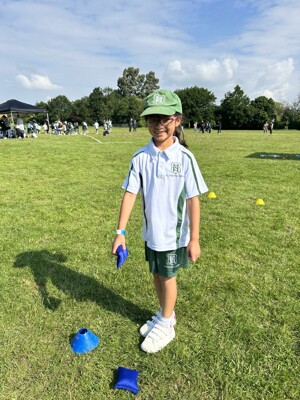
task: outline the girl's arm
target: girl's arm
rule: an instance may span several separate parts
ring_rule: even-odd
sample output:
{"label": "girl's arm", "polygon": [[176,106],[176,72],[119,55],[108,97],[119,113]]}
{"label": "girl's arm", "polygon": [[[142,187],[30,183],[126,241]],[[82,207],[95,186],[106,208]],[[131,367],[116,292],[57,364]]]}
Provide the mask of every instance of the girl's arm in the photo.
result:
{"label": "girl's arm", "polygon": [[190,224],[190,241],[188,244],[187,248],[189,259],[194,262],[198,259],[201,253],[200,245],[199,240],[200,218],[200,204],[198,196],[196,196],[191,198],[187,199],[187,210],[189,218]]}
{"label": "girl's arm", "polygon": [[[118,225],[118,229],[123,230],[125,230],[132,210],[136,199],[136,194],[126,191],[124,194],[120,210],[119,220]],[[126,247],[125,240],[125,236],[121,234],[117,234],[112,244],[112,253],[116,255],[116,251],[120,244],[123,248],[124,250]]]}

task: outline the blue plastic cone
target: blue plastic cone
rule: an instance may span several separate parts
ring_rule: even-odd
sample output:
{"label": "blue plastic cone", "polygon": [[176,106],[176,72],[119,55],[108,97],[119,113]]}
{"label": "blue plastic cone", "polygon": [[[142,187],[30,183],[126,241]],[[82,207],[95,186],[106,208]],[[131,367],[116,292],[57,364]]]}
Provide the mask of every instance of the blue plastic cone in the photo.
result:
{"label": "blue plastic cone", "polygon": [[94,349],[98,346],[100,340],[97,336],[86,328],[81,328],[74,337],[71,342],[71,347],[75,353],[81,354],[86,353],[93,350]]}

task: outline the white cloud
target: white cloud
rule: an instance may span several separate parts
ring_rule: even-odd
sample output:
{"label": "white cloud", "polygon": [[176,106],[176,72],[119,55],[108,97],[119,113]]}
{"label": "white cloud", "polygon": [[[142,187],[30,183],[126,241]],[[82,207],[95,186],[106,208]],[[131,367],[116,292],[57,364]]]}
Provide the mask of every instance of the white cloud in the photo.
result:
{"label": "white cloud", "polygon": [[293,73],[295,69],[294,61],[292,57],[289,57],[288,59],[272,64],[267,65],[264,71],[261,72],[257,78],[255,88],[257,95],[264,95],[267,97],[271,97],[277,100],[285,100],[288,93],[292,88],[293,82]]}
{"label": "white cloud", "polygon": [[196,74],[200,79],[206,82],[214,82],[222,80],[223,82],[224,78],[227,81],[233,79],[235,74],[237,71],[239,65],[237,60],[232,58],[225,58],[221,60],[214,59],[205,63],[203,62],[195,66]]}
{"label": "white cloud", "polygon": [[238,61],[236,59],[227,57],[221,60],[213,59],[209,61],[205,61],[183,62],[179,60],[174,60],[169,63],[164,73],[165,79],[175,84],[198,85],[205,85],[214,84],[220,82],[227,83],[232,80],[237,72],[239,65]]}
{"label": "white cloud", "polygon": [[23,87],[30,89],[52,90],[56,90],[62,88],[61,86],[52,83],[49,78],[50,77],[36,74],[32,74],[31,73],[30,78],[22,74],[16,75],[16,79],[20,82]]}

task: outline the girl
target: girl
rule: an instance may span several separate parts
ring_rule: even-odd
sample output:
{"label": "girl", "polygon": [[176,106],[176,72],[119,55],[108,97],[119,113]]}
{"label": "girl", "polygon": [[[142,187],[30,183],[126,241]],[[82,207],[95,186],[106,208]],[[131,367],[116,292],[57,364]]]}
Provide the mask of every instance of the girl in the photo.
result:
{"label": "girl", "polygon": [[112,247],[112,253],[116,255],[116,250],[120,244],[125,249],[126,226],[136,199],[136,195],[141,191],[143,200],[143,239],[145,243],[145,253],[146,259],[149,263],[149,269],[153,276],[160,308],[153,317],[140,328],[140,334],[146,338],[141,345],[142,350],[149,353],[154,353],[165,347],[175,336],[176,317],[174,311],[177,295],[177,288],[176,277],[180,266],[187,268],[190,261],[195,262],[200,255],[199,235],[200,215],[200,207],[198,195],[206,192],[207,188],[193,154],[188,150],[185,142],[180,140],[180,126],[182,119],[182,107],[180,99],[175,93],[165,90],[156,90],[145,99],[144,110],[141,116],[145,116],[149,132],[152,137],[149,144],[137,151],[133,156],[128,174],[122,186],[125,191],[121,206],[118,227]]}

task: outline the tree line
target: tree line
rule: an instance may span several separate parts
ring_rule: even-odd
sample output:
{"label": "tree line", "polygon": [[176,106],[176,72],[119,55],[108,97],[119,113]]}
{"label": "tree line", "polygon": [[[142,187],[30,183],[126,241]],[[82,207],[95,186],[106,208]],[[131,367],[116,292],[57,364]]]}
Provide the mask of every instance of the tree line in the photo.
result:
{"label": "tree line", "polygon": [[[214,127],[220,120],[224,129],[261,129],[266,121],[275,120],[274,127],[278,129],[288,127],[294,129],[300,129],[300,96],[291,104],[282,104],[264,96],[260,96],[251,101],[241,88],[238,84],[233,91],[227,93],[217,106],[214,93],[204,88],[195,86],[175,91],[181,99],[184,112],[184,125],[191,128],[195,122],[210,122]],[[148,74],[141,74],[139,68],[129,67],[124,70],[122,75],[117,82],[118,89],[96,87],[89,95],[71,102],[65,95],[60,95],[46,102],[37,102],[38,107],[47,109],[51,123],[59,118],[63,121],[68,121],[81,123],[84,121],[91,125],[96,121],[102,123],[108,119],[112,120],[114,125],[127,124],[130,118],[136,119],[141,126],[145,122],[139,117],[143,109],[143,99],[154,90],[159,88],[159,80],[151,70]],[[37,116],[37,119],[42,119],[42,116]]]}

